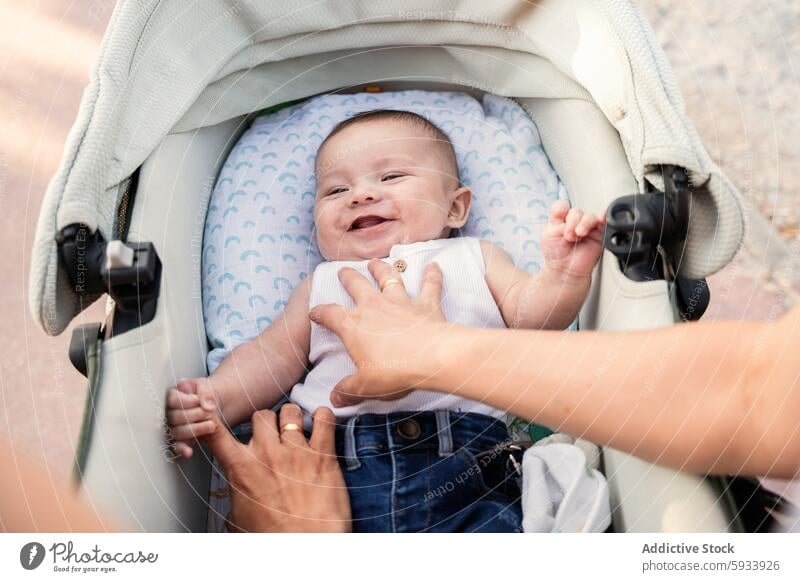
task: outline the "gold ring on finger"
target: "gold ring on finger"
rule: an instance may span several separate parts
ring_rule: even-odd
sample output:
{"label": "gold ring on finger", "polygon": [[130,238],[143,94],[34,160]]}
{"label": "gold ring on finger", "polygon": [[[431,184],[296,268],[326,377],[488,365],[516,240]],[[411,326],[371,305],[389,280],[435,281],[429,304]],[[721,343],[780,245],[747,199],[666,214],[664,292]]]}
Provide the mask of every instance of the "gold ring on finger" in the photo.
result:
{"label": "gold ring on finger", "polygon": [[282,432],[292,431],[296,431],[303,432],[303,429],[298,424],[292,423],[286,423],[288,424],[282,426]]}
{"label": "gold ring on finger", "polygon": [[393,285],[403,285],[402,281],[396,278],[389,278],[382,283],[380,287],[380,291],[383,292],[388,286]]}

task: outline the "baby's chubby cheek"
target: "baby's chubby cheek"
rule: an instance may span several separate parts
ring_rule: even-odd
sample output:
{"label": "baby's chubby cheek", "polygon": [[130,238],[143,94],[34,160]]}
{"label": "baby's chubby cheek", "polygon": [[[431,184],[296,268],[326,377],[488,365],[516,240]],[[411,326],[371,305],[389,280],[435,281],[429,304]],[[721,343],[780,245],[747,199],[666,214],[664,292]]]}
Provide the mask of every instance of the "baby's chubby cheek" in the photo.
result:
{"label": "baby's chubby cheek", "polygon": [[341,249],[341,246],[343,242],[341,233],[320,227],[317,227],[317,245],[323,258],[326,260],[336,260],[336,256]]}

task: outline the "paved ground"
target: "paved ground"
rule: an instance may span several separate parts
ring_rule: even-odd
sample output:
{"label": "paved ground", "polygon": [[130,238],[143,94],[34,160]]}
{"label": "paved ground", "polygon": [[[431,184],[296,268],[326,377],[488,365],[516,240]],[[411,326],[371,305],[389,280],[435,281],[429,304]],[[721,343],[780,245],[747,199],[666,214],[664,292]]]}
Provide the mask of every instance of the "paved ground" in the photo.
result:
{"label": "paved ground", "polygon": [[[728,268],[711,278],[713,301],[708,317],[765,319],[784,309],[800,292],[795,264],[799,265],[798,207],[800,203],[800,118],[796,113],[800,95],[798,80],[800,64],[800,3],[775,0],[707,0],[677,3],[669,0],[645,0],[641,3],[666,48],[686,97],[687,109],[712,153],[757,209],[747,247]],[[25,2],[0,0],[0,207],[0,353],[0,438],[8,436],[30,457],[47,461],[55,478],[62,478],[69,469],[80,423],[84,391],[83,380],[65,359],[69,331],[58,338],[47,338],[29,318],[26,299],[29,254],[40,203],[49,177],[54,173],[68,129],[72,123],[89,70],[110,13],[111,0],[44,0]],[[103,315],[100,306],[93,306],[82,321],[96,321]],[[773,225],[782,233],[782,240],[769,237]]]}
{"label": "paved ground", "polygon": [[[110,2],[66,2],[59,0],[20,2],[13,0],[0,0],[0,157],[0,288],[0,438],[8,437],[35,461],[46,460],[55,478],[63,479],[70,468],[80,423],[85,391],[83,380],[65,357],[69,333],[57,338],[47,338],[29,316],[26,299],[30,252],[41,200],[50,176],[55,172],[68,131],[74,119],[89,70],[110,14]],[[97,307],[87,321],[99,318]]]}

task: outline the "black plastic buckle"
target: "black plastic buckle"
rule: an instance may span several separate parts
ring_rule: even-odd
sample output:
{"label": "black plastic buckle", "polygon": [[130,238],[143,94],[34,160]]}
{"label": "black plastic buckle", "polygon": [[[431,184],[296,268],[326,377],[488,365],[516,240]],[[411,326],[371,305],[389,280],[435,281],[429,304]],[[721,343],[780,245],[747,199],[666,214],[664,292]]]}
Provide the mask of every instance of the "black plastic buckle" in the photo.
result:
{"label": "black plastic buckle", "polygon": [[616,199],[607,210],[607,223],[604,235],[604,246],[619,259],[621,269],[626,276],[635,281],[667,280],[675,289],[679,312],[683,320],[698,320],[705,311],[710,301],[710,295],[706,281],[685,278],[677,272],[675,258],[668,255],[665,249],[681,248],[686,238],[689,223],[690,191],[688,176],[684,169],[676,166],[666,165],[661,168],[664,185],[663,193],[650,184],[646,193],[626,196]]}
{"label": "black plastic buckle", "polygon": [[78,372],[84,376],[88,376],[88,357],[90,349],[95,345],[102,335],[102,324],[98,322],[79,325],[73,331],[68,352],[70,361]]}
{"label": "black plastic buckle", "polygon": [[106,292],[106,284],[100,271],[105,258],[106,243],[99,231],[92,232],[88,226],[83,224],[72,224],[64,228],[56,238],[61,263],[76,294],[82,297],[88,297]]}
{"label": "black plastic buckle", "polygon": [[111,333],[115,335],[140,326],[152,320],[155,315],[157,300],[160,290],[161,262],[153,244],[149,242],[124,244],[134,252],[131,266],[107,268],[106,263],[107,244],[99,231],[92,232],[85,224],[73,224],[64,228],[57,238],[57,242],[62,265],[68,275],[72,287],[79,296],[93,300],[103,293],[108,293],[116,303],[116,311]]}
{"label": "black plastic buckle", "polygon": [[149,242],[144,243],[126,243],[127,247],[133,250],[133,264],[129,267],[116,267],[109,270],[104,262],[101,267],[101,273],[109,294],[114,300],[119,309],[124,312],[139,311],[142,305],[158,296],[161,267],[161,263],[153,244]]}

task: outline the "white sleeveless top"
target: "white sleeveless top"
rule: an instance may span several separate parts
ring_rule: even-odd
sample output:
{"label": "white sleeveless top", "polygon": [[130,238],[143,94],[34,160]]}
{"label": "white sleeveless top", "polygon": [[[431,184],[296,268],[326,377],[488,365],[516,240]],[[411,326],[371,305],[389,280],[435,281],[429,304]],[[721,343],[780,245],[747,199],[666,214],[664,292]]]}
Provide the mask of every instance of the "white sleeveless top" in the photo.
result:
{"label": "white sleeveless top", "polygon": [[[408,293],[414,300],[418,296],[424,268],[430,262],[437,261],[443,272],[442,308],[447,322],[482,328],[504,328],[505,324],[484,278],[485,268],[479,239],[468,237],[457,237],[392,246],[388,259],[381,259],[391,265],[402,259],[406,264],[406,269],[397,275],[401,277]],[[291,400],[309,413],[321,406],[331,407],[329,395],[334,386],[343,378],[356,372],[356,368],[339,337],[324,327],[312,322],[309,359],[311,368],[303,382],[296,384],[291,393]],[[401,411],[451,410],[462,412],[474,412],[498,418],[506,413],[487,405],[452,394],[417,390],[403,398],[391,401],[369,400],[356,405],[333,409],[339,419],[367,413],[387,413]],[[378,287],[367,268],[368,261],[334,261],[321,263],[314,271],[309,308],[322,304],[335,303],[351,309],[355,304],[338,279],[338,271],[345,266],[352,267]]]}

